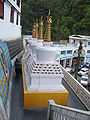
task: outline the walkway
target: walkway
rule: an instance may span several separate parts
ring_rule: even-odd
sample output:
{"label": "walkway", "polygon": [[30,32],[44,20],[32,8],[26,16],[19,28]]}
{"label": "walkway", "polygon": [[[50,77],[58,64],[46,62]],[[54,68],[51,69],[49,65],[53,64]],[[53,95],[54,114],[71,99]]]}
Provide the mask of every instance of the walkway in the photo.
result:
{"label": "walkway", "polygon": [[23,107],[23,93],[22,95],[23,91],[22,93],[23,89],[22,78],[21,79],[19,78],[17,79],[13,79],[12,93],[11,108],[11,116],[10,120],[47,120],[47,110],[41,110],[43,109],[39,110],[24,110]]}
{"label": "walkway", "polygon": [[20,80],[18,79],[20,78],[16,79],[14,77],[13,82],[12,90],[11,97],[12,95],[11,102],[11,116],[10,120],[23,120],[24,115],[23,106],[23,101],[22,88],[22,81]]}

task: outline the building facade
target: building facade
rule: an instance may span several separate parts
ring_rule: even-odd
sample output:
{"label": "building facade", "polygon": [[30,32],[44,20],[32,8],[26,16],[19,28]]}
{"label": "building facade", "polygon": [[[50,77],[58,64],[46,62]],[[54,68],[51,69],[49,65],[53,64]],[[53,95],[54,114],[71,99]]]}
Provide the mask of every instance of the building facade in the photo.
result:
{"label": "building facade", "polygon": [[83,44],[83,46],[86,52],[85,61],[85,62],[89,62],[90,64],[90,36],[76,35],[71,35],[73,36],[69,36],[69,43],[76,46],[80,46],[79,45],[80,40]]}
{"label": "building facade", "polygon": [[11,58],[13,58],[22,50],[22,46],[21,33],[21,25],[20,20],[21,22],[20,18],[21,20],[21,0],[0,0],[0,40],[5,41],[7,42]]}
{"label": "building facade", "polygon": [[0,39],[7,41],[11,40],[15,40],[16,39],[21,38],[21,27],[20,23],[21,9],[21,0],[0,0],[0,29],[1,27],[0,32]]}

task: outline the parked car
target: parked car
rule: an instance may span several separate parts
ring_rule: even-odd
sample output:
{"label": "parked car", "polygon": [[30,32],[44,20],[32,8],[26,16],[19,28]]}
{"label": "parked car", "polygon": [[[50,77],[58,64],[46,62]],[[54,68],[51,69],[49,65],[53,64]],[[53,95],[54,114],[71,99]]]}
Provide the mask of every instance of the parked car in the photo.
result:
{"label": "parked car", "polygon": [[88,86],[88,76],[84,75],[86,76],[82,76],[80,82],[83,86]]}
{"label": "parked car", "polygon": [[78,75],[82,76],[88,74],[88,70],[90,69],[86,68],[82,68],[78,73]]}
{"label": "parked car", "polygon": [[81,64],[80,63],[78,71],[79,70],[80,71],[84,66],[85,65]]}
{"label": "parked car", "polygon": [[79,67],[79,71],[80,70],[83,68],[88,68],[89,70],[90,66],[90,63],[86,62],[88,63],[81,64]]}

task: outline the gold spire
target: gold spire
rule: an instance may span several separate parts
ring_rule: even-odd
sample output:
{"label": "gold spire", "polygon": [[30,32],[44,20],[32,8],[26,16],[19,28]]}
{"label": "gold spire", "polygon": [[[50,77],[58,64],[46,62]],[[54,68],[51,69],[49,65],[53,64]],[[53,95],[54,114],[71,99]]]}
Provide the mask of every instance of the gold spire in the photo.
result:
{"label": "gold spire", "polygon": [[48,27],[48,35],[47,39],[48,37],[48,42],[52,41],[51,40],[51,29],[52,17],[50,15],[50,11],[49,9],[49,13],[47,17]]}
{"label": "gold spire", "polygon": [[36,19],[36,37],[38,40],[39,34],[38,35],[39,30],[38,32],[39,25],[38,24],[38,19]]}
{"label": "gold spire", "polygon": [[34,38],[36,38],[36,27],[35,22],[33,25],[32,36]]}
{"label": "gold spire", "polygon": [[40,39],[43,39],[43,16],[41,16],[40,25]]}

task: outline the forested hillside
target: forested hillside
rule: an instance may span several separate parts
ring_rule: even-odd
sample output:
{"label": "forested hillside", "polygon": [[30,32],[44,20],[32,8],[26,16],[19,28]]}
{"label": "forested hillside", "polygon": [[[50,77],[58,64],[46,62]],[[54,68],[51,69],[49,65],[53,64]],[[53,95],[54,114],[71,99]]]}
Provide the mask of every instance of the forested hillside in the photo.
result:
{"label": "forested hillside", "polygon": [[53,20],[52,27],[52,39],[54,40],[67,39],[69,35],[73,34],[77,34],[90,35],[90,0],[22,0],[22,23],[23,33],[25,33],[32,30],[32,25],[37,15],[36,16],[36,12],[38,15],[38,11],[41,10],[45,12],[45,15],[49,9],[51,10],[52,22]]}

